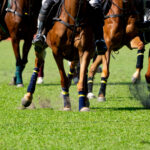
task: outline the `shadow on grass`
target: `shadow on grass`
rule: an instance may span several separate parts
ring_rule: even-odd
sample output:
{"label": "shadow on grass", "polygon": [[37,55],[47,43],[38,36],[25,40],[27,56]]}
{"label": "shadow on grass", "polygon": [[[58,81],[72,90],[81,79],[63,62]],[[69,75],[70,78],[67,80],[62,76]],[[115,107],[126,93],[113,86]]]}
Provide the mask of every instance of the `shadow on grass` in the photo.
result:
{"label": "shadow on grass", "polygon": [[89,108],[92,110],[96,109],[103,110],[107,110],[120,111],[134,111],[141,110],[145,110],[148,108],[140,107],[105,107],[107,108],[101,107],[93,107]]}
{"label": "shadow on grass", "polygon": [[[116,82],[114,83],[109,83],[106,85],[132,85],[132,83],[130,82],[117,82],[119,83]],[[39,85],[40,86],[57,86],[61,84],[59,83],[46,83]],[[100,85],[100,83],[94,83],[94,85]],[[71,86],[76,86],[76,84],[72,83]]]}
{"label": "shadow on grass", "polygon": [[129,90],[131,94],[136,100],[140,101],[142,105],[146,108],[150,108],[150,91],[148,91],[147,84],[145,83],[141,83],[137,84],[133,84],[129,86]]}
{"label": "shadow on grass", "polygon": [[[113,82],[115,83],[108,82],[107,85],[132,85],[134,83],[130,82]],[[94,83],[94,85],[100,85],[100,83]]]}

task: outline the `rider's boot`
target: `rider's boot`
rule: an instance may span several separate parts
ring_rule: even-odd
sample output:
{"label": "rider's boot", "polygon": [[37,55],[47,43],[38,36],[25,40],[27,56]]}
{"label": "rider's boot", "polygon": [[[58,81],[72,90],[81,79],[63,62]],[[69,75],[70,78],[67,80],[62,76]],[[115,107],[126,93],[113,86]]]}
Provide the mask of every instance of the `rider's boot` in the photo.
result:
{"label": "rider's boot", "polygon": [[103,30],[104,20],[104,16],[102,8],[101,3],[98,3],[92,6],[93,8],[94,24],[93,28],[94,26],[95,41],[97,54],[100,55],[104,55],[107,50],[107,47],[104,39]]}
{"label": "rider's boot", "polygon": [[46,0],[42,6],[39,14],[38,21],[38,28],[36,36],[32,42],[33,44],[34,45],[38,47],[43,48],[46,42],[46,34],[48,33],[44,32],[45,24],[46,21],[50,11],[51,11],[51,9],[55,3],[55,1],[51,0],[52,1]]}

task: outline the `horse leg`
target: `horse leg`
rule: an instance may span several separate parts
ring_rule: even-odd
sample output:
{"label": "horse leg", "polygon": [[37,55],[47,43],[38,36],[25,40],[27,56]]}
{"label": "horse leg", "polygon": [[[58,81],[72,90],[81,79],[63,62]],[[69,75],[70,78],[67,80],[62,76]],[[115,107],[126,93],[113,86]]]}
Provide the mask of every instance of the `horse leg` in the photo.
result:
{"label": "horse leg", "polygon": [[20,50],[19,46],[20,40],[18,39],[12,38],[11,42],[12,41],[13,50],[15,55],[16,61],[16,70],[14,80],[14,84],[18,86],[16,87],[22,87],[23,86],[22,75],[21,73],[23,68],[22,63],[21,57],[20,54]]}
{"label": "horse leg", "polygon": [[22,104],[24,107],[28,107],[32,102],[33,96],[34,90],[35,92],[36,83],[37,79],[40,66],[43,64],[44,59],[43,55],[44,57],[44,53],[43,51],[39,52],[36,51],[35,53],[36,55],[35,63],[35,67],[33,71],[33,74],[32,74],[30,82],[28,87],[27,92],[22,99]]}
{"label": "horse leg", "polygon": [[60,58],[57,54],[56,56],[53,52],[53,55],[54,57],[59,70],[61,81],[62,94],[64,102],[64,111],[70,111],[71,109],[71,104],[69,94],[69,80],[67,76],[66,75],[63,62],[63,59],[60,55]]}
{"label": "horse leg", "polygon": [[102,56],[103,68],[103,70],[101,76],[101,85],[98,96],[98,101],[101,102],[106,101],[105,95],[106,95],[107,78],[108,79],[110,73],[109,72],[110,57],[110,50],[108,49],[105,55]]}
{"label": "horse leg", "polygon": [[145,75],[146,82],[147,82],[148,89],[150,92],[150,49],[149,49],[148,62],[148,66],[147,71]]}
{"label": "horse leg", "polygon": [[89,111],[89,101],[87,95],[87,71],[90,60],[91,55],[90,54],[88,51],[86,51],[82,54],[84,55],[80,55],[79,53],[80,59],[80,74],[79,81],[77,85],[79,97],[79,111]]}
{"label": "horse leg", "polygon": [[[43,84],[44,82],[44,67],[45,61],[44,61],[42,65],[40,66],[38,75],[37,84]],[[44,60],[45,60],[46,52],[46,50],[44,50]]]}
{"label": "horse leg", "polygon": [[139,39],[141,38],[137,37],[133,39],[130,44],[131,44],[131,48],[138,48],[137,56],[136,71],[133,75],[132,78],[132,83],[138,83],[140,80],[140,74],[143,67],[143,63],[144,55],[145,48],[143,42]]}
{"label": "horse leg", "polygon": [[93,94],[92,90],[93,92],[93,82],[94,76],[96,72],[99,65],[101,64],[102,60],[102,55],[97,55],[96,59],[95,60],[92,64],[89,70],[88,77],[88,93],[87,97],[90,99],[97,97]]}

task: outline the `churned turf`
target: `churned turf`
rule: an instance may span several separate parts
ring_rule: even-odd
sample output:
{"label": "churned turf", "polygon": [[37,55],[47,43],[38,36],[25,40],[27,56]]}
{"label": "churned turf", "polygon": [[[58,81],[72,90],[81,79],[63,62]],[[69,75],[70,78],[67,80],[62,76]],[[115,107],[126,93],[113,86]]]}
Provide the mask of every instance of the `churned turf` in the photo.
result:
{"label": "churned turf", "polygon": [[[33,101],[35,109],[20,110],[21,103],[21,99],[26,92],[27,88],[34,66],[34,50],[32,48],[29,54],[29,61],[23,73],[24,84],[24,88],[17,88],[14,86],[10,86],[9,83],[14,74],[15,68],[15,60],[10,41],[6,41],[1,43],[0,44],[0,150],[23,150],[37,149],[52,150],[62,150],[67,149],[72,150],[79,150],[83,149],[90,150],[136,150],[146,150],[150,149],[150,110],[143,107],[135,92],[131,82],[131,77],[135,70],[136,60],[136,50],[132,51],[129,50],[125,47],[120,50],[118,55],[113,53],[115,60],[111,56],[110,77],[108,81],[106,102],[102,103],[97,102],[97,99],[90,100],[91,106],[91,111],[83,113],[78,112],[78,98],[76,85],[72,85],[70,89],[70,95],[72,102],[72,106],[73,110],[70,112],[62,112],[63,103],[60,94],[61,90],[59,73],[51,53],[50,49],[45,50],[47,51],[45,70],[45,74],[44,85],[37,85]],[[142,79],[141,88],[138,86],[138,94],[147,93],[147,91],[144,77],[147,67],[147,60],[148,48],[150,45],[147,45],[145,54],[144,67],[142,74]],[[94,82],[94,94],[97,95],[99,90],[100,74],[96,74]],[[67,71],[68,69],[67,62],[65,61]]]}

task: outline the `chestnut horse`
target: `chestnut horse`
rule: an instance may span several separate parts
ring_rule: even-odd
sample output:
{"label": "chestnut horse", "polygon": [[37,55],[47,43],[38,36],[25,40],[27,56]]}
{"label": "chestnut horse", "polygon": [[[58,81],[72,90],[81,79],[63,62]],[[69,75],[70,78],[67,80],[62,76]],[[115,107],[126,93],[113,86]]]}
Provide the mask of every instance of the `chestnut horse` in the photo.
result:
{"label": "chestnut horse", "polygon": [[[93,34],[92,23],[90,23],[88,11],[88,4],[87,0],[63,0],[62,3],[60,15],[56,20],[58,21],[54,23],[54,24],[52,28],[49,32],[47,36],[47,43],[52,49],[53,55],[57,64],[59,71],[61,79],[61,83],[62,93],[64,101],[64,110],[71,110],[71,105],[69,95],[69,80],[65,72],[63,61],[63,59],[66,59],[70,61],[77,60],[81,61],[80,62],[80,78],[77,86],[79,97],[79,111],[89,111],[89,102],[87,97],[86,96],[87,90],[87,86],[86,75],[89,63],[92,56],[94,52],[94,43]],[[42,53],[40,53],[36,52],[36,60],[34,72],[31,78],[30,84],[29,84],[27,92],[22,100],[22,105],[26,107],[30,105],[32,101],[32,98],[35,88],[37,76],[37,72],[39,71],[39,67],[40,65],[43,61],[42,57]]]}
{"label": "chestnut horse", "polygon": [[[3,7],[4,5],[3,10],[1,15],[0,30],[0,41],[5,39],[9,37],[11,37],[11,40],[15,56],[16,60],[16,71],[14,80],[16,85],[19,87],[23,86],[22,75],[22,73],[28,60],[27,59],[29,50],[31,46],[32,42],[33,36],[36,32],[37,20],[38,15],[41,5],[41,0],[13,0],[6,2],[8,1],[4,0]],[[20,48],[20,46],[19,45],[21,40],[24,40],[22,57],[21,59]],[[5,8],[7,7],[6,11],[5,12]]]}
{"label": "chestnut horse", "polygon": [[109,76],[109,71],[110,55],[112,50],[116,51],[125,45],[129,48],[131,49],[136,48],[138,49],[136,69],[136,71],[133,75],[133,79],[132,79],[134,83],[141,78],[140,77],[140,72],[143,66],[144,45],[140,38],[138,30],[135,22],[139,20],[140,18],[139,14],[137,12],[135,5],[135,0],[112,0],[112,4],[110,9],[108,13],[105,18],[104,31],[104,37],[107,47],[107,51],[105,55],[106,56],[102,56],[98,55],[96,59],[92,65],[91,66],[89,71],[88,86],[88,97],[91,98],[95,97],[93,93],[92,94],[93,79],[97,68],[102,61],[103,63],[103,70],[101,76],[101,85],[98,96],[98,101],[105,101],[105,97],[107,80]]}

